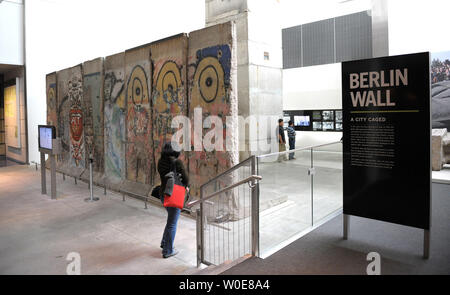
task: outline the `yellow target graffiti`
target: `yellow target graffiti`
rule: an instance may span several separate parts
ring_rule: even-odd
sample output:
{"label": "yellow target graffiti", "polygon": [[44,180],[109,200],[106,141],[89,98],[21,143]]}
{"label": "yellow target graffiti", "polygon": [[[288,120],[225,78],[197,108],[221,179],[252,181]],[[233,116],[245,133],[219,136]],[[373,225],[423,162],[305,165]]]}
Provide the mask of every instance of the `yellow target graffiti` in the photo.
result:
{"label": "yellow target graffiti", "polygon": [[139,105],[148,104],[149,102],[148,88],[146,75],[143,68],[137,65],[133,70],[131,75],[128,81],[127,90],[128,103],[132,103],[135,105]]}
{"label": "yellow target graffiti", "polygon": [[195,106],[213,102],[218,98],[220,99],[225,97],[224,71],[218,59],[214,57],[206,57],[201,60],[197,67],[194,77],[193,89],[192,96],[192,100],[191,104]]}
{"label": "yellow target graffiti", "polygon": [[181,112],[180,107],[183,103],[182,98],[179,93],[182,83],[180,71],[176,63],[172,61],[167,61],[161,68],[158,74],[156,82],[156,91],[157,97],[155,103],[155,107],[158,113],[162,113],[166,112],[171,109],[175,113]]}

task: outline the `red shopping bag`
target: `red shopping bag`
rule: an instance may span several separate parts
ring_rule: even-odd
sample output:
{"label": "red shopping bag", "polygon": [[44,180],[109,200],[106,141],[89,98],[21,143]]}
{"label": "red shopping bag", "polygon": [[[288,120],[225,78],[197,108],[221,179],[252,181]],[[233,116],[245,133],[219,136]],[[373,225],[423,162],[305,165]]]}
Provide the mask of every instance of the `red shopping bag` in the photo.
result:
{"label": "red shopping bag", "polygon": [[[183,209],[185,203],[186,191],[186,187],[182,183],[176,170],[175,160],[172,164],[173,166],[172,173],[169,173],[166,175],[174,179],[168,179],[166,187],[166,189],[164,193],[164,207],[173,207]],[[173,186],[171,187],[167,187],[168,186]]]}
{"label": "red shopping bag", "polygon": [[174,184],[172,192],[172,195],[165,195],[164,200],[164,207],[173,207],[181,209],[183,209],[185,202],[186,189],[183,185],[175,184]]}

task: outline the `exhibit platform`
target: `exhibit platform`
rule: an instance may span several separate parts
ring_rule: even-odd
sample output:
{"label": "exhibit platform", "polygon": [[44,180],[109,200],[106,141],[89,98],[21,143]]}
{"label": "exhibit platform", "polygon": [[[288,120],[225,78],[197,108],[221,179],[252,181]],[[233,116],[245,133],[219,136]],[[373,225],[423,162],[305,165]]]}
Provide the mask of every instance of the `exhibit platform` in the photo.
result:
{"label": "exhibit platform", "polygon": [[442,170],[440,171],[432,171],[432,182],[435,183],[450,184],[450,164],[446,164]]}
{"label": "exhibit platform", "polygon": [[434,274],[450,275],[450,247],[450,217],[448,213],[450,209],[450,185],[434,183],[432,187],[432,217],[430,258],[427,260],[422,258],[423,231],[419,229],[390,223],[351,216],[349,239],[345,241],[342,237],[343,215],[339,215],[325,224],[265,259],[252,258],[224,272],[225,275],[286,275],[295,274],[366,275],[366,270],[369,263],[366,256],[371,252],[378,252],[381,257],[381,275]]}

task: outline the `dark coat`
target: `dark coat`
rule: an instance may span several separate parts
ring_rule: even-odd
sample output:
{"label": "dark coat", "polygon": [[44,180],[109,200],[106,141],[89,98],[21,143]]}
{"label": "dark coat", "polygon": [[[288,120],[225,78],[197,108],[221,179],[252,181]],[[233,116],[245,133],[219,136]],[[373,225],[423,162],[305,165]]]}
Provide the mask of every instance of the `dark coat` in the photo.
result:
{"label": "dark coat", "polygon": [[175,160],[176,172],[181,175],[181,179],[180,179],[183,184],[183,185],[187,187],[189,183],[189,179],[184,167],[182,161],[171,156],[169,157],[161,157],[158,163],[157,167],[159,175],[161,180],[160,197],[162,197],[164,190],[165,192],[166,182],[165,175],[173,170],[173,163]]}

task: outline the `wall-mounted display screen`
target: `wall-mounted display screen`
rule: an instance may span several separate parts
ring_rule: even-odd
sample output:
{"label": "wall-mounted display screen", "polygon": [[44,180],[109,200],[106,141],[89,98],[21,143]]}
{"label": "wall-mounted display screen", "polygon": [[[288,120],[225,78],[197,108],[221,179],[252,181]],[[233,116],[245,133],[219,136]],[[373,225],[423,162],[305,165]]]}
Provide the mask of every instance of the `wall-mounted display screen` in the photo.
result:
{"label": "wall-mounted display screen", "polygon": [[322,114],[322,120],[325,121],[333,121],[334,119],[334,111],[323,111]]}
{"label": "wall-mounted display screen", "polygon": [[310,116],[294,116],[294,126],[310,126]]}
{"label": "wall-mounted display screen", "polygon": [[322,122],[313,122],[313,130],[322,130]]}
{"label": "wall-mounted display screen", "polygon": [[317,120],[321,121],[322,119],[322,112],[320,111],[313,111],[313,120],[317,121],[315,120]]}
{"label": "wall-mounted display screen", "polygon": [[322,124],[322,128],[324,131],[327,130],[334,130],[334,122],[323,122]]}
{"label": "wall-mounted display screen", "polygon": [[285,123],[285,127],[287,127],[286,122],[290,120],[294,121],[294,129],[297,131],[318,131],[335,132],[339,132],[343,131],[342,118],[342,110],[286,110],[284,112],[283,119]]}
{"label": "wall-mounted display screen", "polygon": [[335,121],[338,123],[342,122],[342,111],[336,111],[335,114]]}
{"label": "wall-mounted display screen", "polygon": [[39,148],[51,150],[53,149],[52,143],[52,139],[56,138],[56,130],[54,126],[43,125],[39,125],[38,128],[39,134],[38,132],[39,140]]}

